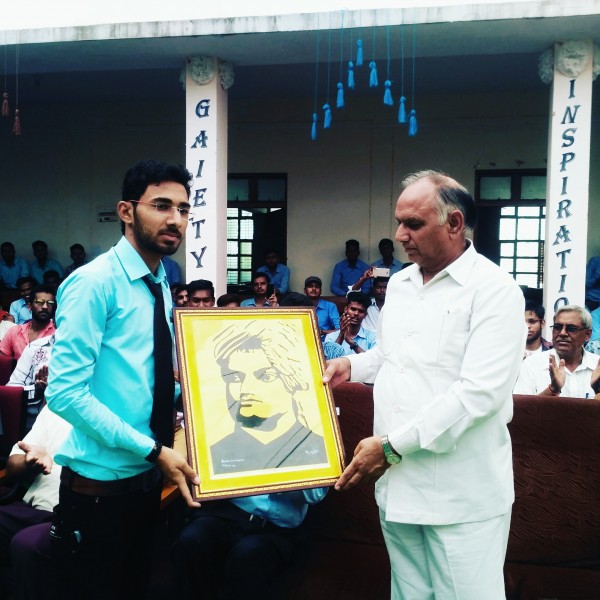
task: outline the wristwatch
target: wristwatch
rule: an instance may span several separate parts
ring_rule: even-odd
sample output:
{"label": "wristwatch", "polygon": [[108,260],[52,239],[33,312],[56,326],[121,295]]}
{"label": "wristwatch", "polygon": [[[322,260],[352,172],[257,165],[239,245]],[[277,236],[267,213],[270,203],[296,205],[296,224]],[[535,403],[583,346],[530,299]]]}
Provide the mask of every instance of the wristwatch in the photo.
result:
{"label": "wristwatch", "polygon": [[356,342],[352,342],[354,343],[349,344],[350,348],[354,351],[358,348],[358,344]]}
{"label": "wristwatch", "polygon": [[152,450],[150,452],[145,458],[146,461],[152,463],[156,463],[163,446],[163,444],[157,441],[156,441],[154,446]]}
{"label": "wristwatch", "polygon": [[381,441],[383,449],[384,454],[387,462],[391,465],[399,464],[402,460],[402,456],[396,452],[390,443],[387,435],[381,436]]}

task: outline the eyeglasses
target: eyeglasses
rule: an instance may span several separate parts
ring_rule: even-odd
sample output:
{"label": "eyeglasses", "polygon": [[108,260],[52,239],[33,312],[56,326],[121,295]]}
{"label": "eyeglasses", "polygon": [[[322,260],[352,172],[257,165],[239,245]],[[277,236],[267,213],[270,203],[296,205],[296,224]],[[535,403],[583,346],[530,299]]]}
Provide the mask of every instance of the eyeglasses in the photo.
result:
{"label": "eyeglasses", "polygon": [[177,211],[182,219],[189,220],[193,220],[194,214],[190,212],[190,206],[175,206],[171,204],[164,202],[151,203],[149,202],[142,202],[138,200],[127,200],[130,202],[146,205],[153,206],[157,212],[161,214],[172,213],[173,209]]}
{"label": "eyeglasses", "polygon": [[55,306],[56,302],[52,300],[43,300],[35,299],[31,302],[39,306],[43,306],[46,304],[51,308]]}
{"label": "eyeglasses", "polygon": [[561,333],[565,329],[568,334],[572,334],[582,330],[588,329],[584,327],[578,327],[574,325],[568,324],[570,325],[560,324],[552,324],[552,330],[556,333]]}

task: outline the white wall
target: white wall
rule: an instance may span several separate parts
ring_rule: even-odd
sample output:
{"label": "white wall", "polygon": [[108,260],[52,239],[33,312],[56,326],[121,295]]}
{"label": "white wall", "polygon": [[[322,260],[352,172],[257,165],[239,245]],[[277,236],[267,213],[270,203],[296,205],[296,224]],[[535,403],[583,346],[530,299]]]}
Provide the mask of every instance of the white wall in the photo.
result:
{"label": "white wall", "polygon": [[[377,244],[381,237],[394,237],[393,209],[402,177],[408,172],[425,168],[443,169],[473,190],[475,168],[515,168],[520,160],[524,169],[545,167],[548,121],[548,91],[544,92],[424,97],[418,97],[420,131],[416,138],[407,138],[406,131],[395,124],[395,108],[387,109],[375,95],[335,112],[331,131],[320,130],[317,142],[310,141],[312,100],[274,99],[272,103],[230,103],[229,172],[286,172],[288,176],[288,263],[292,271],[292,288],[300,289],[307,274],[322,276],[326,294],[333,264],[343,258],[344,240],[355,236],[361,243],[363,261],[378,259]],[[40,238],[48,242],[52,256],[65,265],[70,262],[68,247],[80,241],[93,256],[109,248],[120,237],[119,225],[97,223],[97,207],[113,204],[120,198],[120,184],[125,170],[136,160],[147,158],[185,162],[183,92],[180,104],[108,104],[23,107],[23,134],[19,139],[7,133],[8,123],[0,121],[0,192],[1,204],[0,239],[15,242],[18,254],[31,261],[31,241]],[[600,237],[597,233],[600,216],[600,174],[593,167],[590,176],[590,218],[588,247],[590,255],[600,254]],[[593,116],[591,165],[598,164],[600,131],[598,119],[600,101],[595,97]],[[174,258],[182,263],[182,249]]]}

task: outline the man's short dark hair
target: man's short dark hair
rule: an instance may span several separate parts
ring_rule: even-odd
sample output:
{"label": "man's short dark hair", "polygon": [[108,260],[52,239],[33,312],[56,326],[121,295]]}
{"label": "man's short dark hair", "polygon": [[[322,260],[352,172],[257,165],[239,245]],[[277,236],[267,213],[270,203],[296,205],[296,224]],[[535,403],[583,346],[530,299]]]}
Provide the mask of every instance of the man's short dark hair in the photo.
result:
{"label": "man's short dark hair", "polygon": [[270,277],[267,273],[263,272],[254,272],[251,281],[253,285],[255,281],[258,277],[262,277],[266,279],[269,284],[271,280]]}
{"label": "man's short dark hair", "polygon": [[0,250],[4,249],[5,248],[9,248],[13,250],[15,250],[14,244],[10,242],[6,241],[8,242],[3,242],[0,246]]}
{"label": "man's short dark hair", "polygon": [[295,292],[290,292],[283,297],[279,304],[284,307],[297,306],[304,306],[314,308],[313,301],[306,295]]}
{"label": "man's short dark hair", "polygon": [[42,284],[37,286],[32,290],[31,294],[31,298],[34,299],[37,293],[42,293],[50,294],[56,297],[56,288],[52,285],[46,284]]}
{"label": "man's short dark hair", "polygon": [[347,294],[347,306],[352,302],[359,303],[367,310],[371,304],[371,299],[367,295],[362,292],[358,291],[352,291]]}
{"label": "man's short dark hair", "polygon": [[224,307],[228,304],[233,303],[237,303],[238,307],[240,305],[242,300],[240,296],[236,294],[225,294],[220,296],[217,300],[217,307]]}
{"label": "man's short dark hair", "polygon": [[34,278],[30,276],[25,276],[17,279],[16,284],[17,290],[22,285],[26,283],[30,283],[33,286],[37,286],[38,284],[37,280]]}
{"label": "man's short dark hair", "polygon": [[381,250],[381,248],[387,246],[391,246],[393,247],[394,245],[392,240],[388,238],[385,238],[381,239],[378,245],[379,250]]}
{"label": "man's short dark hair", "polygon": [[36,246],[40,246],[46,249],[48,248],[48,247],[47,243],[41,240],[37,240],[33,242],[32,243],[32,248],[35,248]]}
{"label": "man's short dark hair", "polygon": [[373,288],[379,283],[384,283],[382,282],[388,283],[390,278],[388,277],[375,277],[373,281]]}
{"label": "man's short dark hair", "polygon": [[208,280],[203,279],[199,279],[190,282],[187,286],[188,295],[191,296],[193,292],[199,291],[203,291],[205,290],[210,292],[212,299],[215,295],[214,286],[212,282]]}
{"label": "man's short dark hair", "polygon": [[540,304],[536,302],[530,300],[525,303],[525,312],[534,312],[539,320],[544,320],[545,312],[545,308]]}
{"label": "man's short dark hair", "polygon": [[350,239],[345,242],[346,249],[350,247],[355,247],[360,248],[360,243],[355,239]]}
{"label": "man's short dark hair", "polygon": [[[122,187],[121,199],[125,201],[130,200],[139,200],[150,185],[157,185],[166,182],[180,183],[185,189],[189,199],[192,177],[191,173],[181,164],[171,164],[159,161],[151,160],[144,160],[136,163],[129,168],[124,177]],[[123,234],[125,230],[125,224],[121,221],[121,230]],[[133,202],[133,210],[136,211],[138,205]]]}
{"label": "man's short dark hair", "polygon": [[76,249],[80,249],[81,251],[85,252],[85,250],[82,244],[78,243],[76,243],[70,246],[70,250],[71,252]]}

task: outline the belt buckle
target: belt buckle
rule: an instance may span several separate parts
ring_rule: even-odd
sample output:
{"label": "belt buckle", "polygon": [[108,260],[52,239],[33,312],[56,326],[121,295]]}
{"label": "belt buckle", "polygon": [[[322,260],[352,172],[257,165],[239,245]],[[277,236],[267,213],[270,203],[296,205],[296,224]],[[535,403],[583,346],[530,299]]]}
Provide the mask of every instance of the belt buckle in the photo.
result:
{"label": "belt buckle", "polygon": [[267,520],[263,518],[253,514],[250,514],[249,518],[249,522],[261,528],[261,529],[265,527],[267,523]]}

